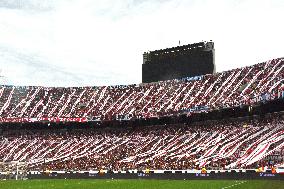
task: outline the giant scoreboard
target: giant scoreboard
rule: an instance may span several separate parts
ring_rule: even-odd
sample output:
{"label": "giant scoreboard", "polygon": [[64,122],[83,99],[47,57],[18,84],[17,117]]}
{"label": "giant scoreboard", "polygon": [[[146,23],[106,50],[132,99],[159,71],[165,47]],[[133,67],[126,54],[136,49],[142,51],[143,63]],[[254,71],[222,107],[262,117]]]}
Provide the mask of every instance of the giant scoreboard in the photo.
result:
{"label": "giant scoreboard", "polygon": [[176,79],[181,79],[186,77],[190,77],[203,75],[208,74],[213,74],[215,71],[215,54],[214,43],[211,41],[207,42],[202,42],[180,46],[164,49],[147,52],[143,53],[142,76],[142,82],[147,83],[167,80]]}

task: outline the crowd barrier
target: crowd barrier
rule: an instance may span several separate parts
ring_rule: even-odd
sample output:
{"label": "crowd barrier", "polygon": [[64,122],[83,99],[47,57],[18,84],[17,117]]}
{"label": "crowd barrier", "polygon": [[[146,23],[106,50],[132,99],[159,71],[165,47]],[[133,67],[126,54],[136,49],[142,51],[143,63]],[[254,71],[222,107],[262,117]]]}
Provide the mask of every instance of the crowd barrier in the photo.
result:
{"label": "crowd barrier", "polygon": [[87,172],[83,173],[58,173],[55,172],[47,174],[45,173],[39,174],[30,174],[26,177],[29,179],[162,179],[185,180],[212,180],[217,179],[222,180],[220,179],[239,180],[257,180],[257,179],[261,180],[265,179],[276,180],[284,180],[284,174],[274,174],[267,172],[268,173],[245,172],[247,173],[239,172],[232,172],[214,173],[216,172],[208,173],[173,173],[169,172],[161,173],[151,173],[147,174],[143,172],[139,173],[106,173],[102,174],[98,173],[91,173]]}
{"label": "crowd barrier", "polygon": [[[144,171],[131,170],[127,171],[107,171],[105,170],[100,172],[98,171],[69,171],[71,172],[63,171],[56,171],[46,172],[32,171],[25,174],[19,174],[17,178],[36,179],[156,179],[189,180],[251,180],[284,180],[284,173],[272,173],[270,169],[265,172],[257,172],[251,169],[244,170],[238,169],[236,170],[208,170],[207,173],[201,173],[200,170],[151,170],[148,174]],[[15,179],[16,177],[15,172],[7,175],[3,172],[0,172],[0,180],[7,179]]]}

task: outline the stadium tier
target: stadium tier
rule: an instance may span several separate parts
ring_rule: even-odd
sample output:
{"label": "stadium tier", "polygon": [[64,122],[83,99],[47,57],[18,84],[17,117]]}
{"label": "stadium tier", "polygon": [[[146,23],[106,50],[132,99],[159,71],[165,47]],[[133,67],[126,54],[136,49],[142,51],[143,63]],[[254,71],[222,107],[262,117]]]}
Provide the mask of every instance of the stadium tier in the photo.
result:
{"label": "stadium tier", "polygon": [[284,164],[284,114],[282,113],[269,114],[264,117],[256,117],[250,120],[239,119],[216,121],[199,122],[190,124],[168,125],[118,129],[85,129],[64,131],[60,130],[10,130],[6,131],[1,135],[0,150],[0,159],[4,162],[26,162],[30,171],[54,170],[55,171],[89,171],[102,169],[115,171],[138,170],[143,170],[147,169],[156,170],[189,170],[198,169],[202,167],[212,170],[237,169],[245,169],[262,167],[267,167]]}
{"label": "stadium tier", "polygon": [[251,66],[218,73],[211,75],[206,75],[178,80],[171,80],[155,83],[135,85],[115,86],[89,87],[72,87],[66,88],[56,87],[32,87],[0,86],[0,122],[24,122],[47,121],[67,121],[84,122],[90,120],[107,120],[139,118],[159,117],[180,114],[186,114],[198,111],[208,111],[230,107],[235,107],[246,104],[253,104],[261,100],[269,100],[282,97],[284,88],[283,79],[284,81],[284,59],[280,58]]}

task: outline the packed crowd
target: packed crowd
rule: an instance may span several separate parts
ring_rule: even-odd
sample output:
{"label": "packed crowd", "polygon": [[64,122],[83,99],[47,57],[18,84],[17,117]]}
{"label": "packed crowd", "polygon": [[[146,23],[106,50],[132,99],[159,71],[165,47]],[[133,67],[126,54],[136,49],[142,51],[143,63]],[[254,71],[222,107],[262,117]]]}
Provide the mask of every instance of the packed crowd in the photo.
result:
{"label": "packed crowd", "polygon": [[156,117],[176,114],[194,107],[207,107],[211,109],[238,106],[243,103],[248,103],[252,97],[261,95],[265,93],[272,93],[278,90],[284,90],[284,73],[283,69],[284,65],[284,59],[280,58],[257,64],[252,66],[240,68],[211,75],[204,75],[201,80],[172,80],[147,84],[120,86],[82,87],[57,88],[51,87],[27,87],[5,86],[0,86],[0,118],[21,118],[25,117],[30,118],[53,117],[85,117],[89,119],[108,120],[118,119],[118,117],[135,118],[139,118]]}
{"label": "packed crowd", "polygon": [[199,122],[195,123],[178,125],[168,125],[126,128],[116,128],[73,130],[7,130],[2,133],[0,137],[0,162],[9,162],[13,161],[26,162],[30,170],[97,170],[101,169],[112,170],[138,170],[148,168],[152,169],[177,170],[193,169],[203,167],[210,169],[221,169],[254,168],[271,162],[266,158],[271,156],[276,157],[277,155],[281,159],[273,159],[273,164],[279,164],[284,162],[283,158],[284,154],[284,114],[271,114],[264,118],[256,118],[251,120],[241,119]]}

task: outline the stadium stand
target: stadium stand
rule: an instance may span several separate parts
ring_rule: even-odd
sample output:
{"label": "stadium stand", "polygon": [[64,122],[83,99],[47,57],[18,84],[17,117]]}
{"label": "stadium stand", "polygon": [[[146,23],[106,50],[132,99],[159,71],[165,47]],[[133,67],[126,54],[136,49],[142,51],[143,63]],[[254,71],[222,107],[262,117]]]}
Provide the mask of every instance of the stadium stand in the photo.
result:
{"label": "stadium stand", "polygon": [[[140,119],[170,117],[182,114],[190,117],[193,113],[208,112],[264,102],[282,98],[284,93],[284,58],[279,58],[251,66],[214,74],[178,80],[171,80],[148,84],[117,86],[85,87],[30,87],[0,86],[0,126],[6,126],[4,130],[0,130],[0,162],[24,162],[30,171],[39,170],[98,170],[102,169],[119,171],[148,169],[155,170],[181,170],[206,168],[218,170],[255,168],[261,166],[283,164],[284,134],[284,124],[283,113],[267,114],[263,116],[246,119],[242,118],[213,120],[204,120],[181,124],[140,126],[109,128],[69,129],[65,130],[48,128],[42,129],[37,128],[26,130],[19,126],[19,129],[7,129],[10,122],[16,122],[20,123],[41,121],[52,122],[85,122]],[[266,159],[272,157],[281,157],[273,160]]]}
{"label": "stadium stand", "polygon": [[123,129],[91,129],[71,130],[67,131],[57,130],[52,131],[48,130],[9,130],[4,132],[1,137],[0,150],[0,159],[4,162],[18,161],[19,162],[27,162],[30,170],[60,170],[75,171],[86,170],[86,171],[103,169],[116,171],[135,170],[144,170],[149,167],[152,170],[183,170],[198,169],[205,166],[209,169],[219,170],[234,169],[244,169],[280,164],[284,162],[283,158],[277,159],[273,159],[273,163],[265,157],[283,157],[284,153],[284,113],[266,115],[266,118],[256,118],[248,120],[237,119],[229,120],[199,122],[186,125],[169,125],[127,128]]}
{"label": "stadium stand", "polygon": [[59,119],[66,121],[107,120],[156,117],[167,116],[185,112],[190,112],[201,109],[207,111],[211,110],[237,106],[253,103],[253,99],[263,95],[269,94],[271,98],[276,98],[284,88],[283,82],[284,76],[283,68],[284,62],[283,58],[279,58],[251,66],[232,70],[211,75],[205,75],[196,79],[171,80],[149,84],[118,86],[86,87],[73,87],[65,88],[43,87],[29,87],[1,86],[0,91],[0,110],[1,122],[22,122],[27,121]]}

